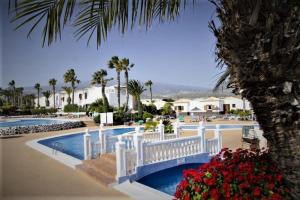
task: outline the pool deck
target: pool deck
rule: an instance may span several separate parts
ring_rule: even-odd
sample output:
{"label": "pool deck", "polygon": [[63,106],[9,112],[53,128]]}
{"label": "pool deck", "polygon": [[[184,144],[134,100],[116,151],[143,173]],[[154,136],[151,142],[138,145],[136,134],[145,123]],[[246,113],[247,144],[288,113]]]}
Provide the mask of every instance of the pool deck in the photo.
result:
{"label": "pool deck", "polygon": [[[129,197],[117,191],[112,188],[108,188],[104,186],[77,170],[74,170],[51,158],[33,149],[26,145],[26,142],[36,139],[68,133],[84,131],[87,128],[81,128],[62,131],[43,133],[26,134],[19,137],[1,138],[0,143],[1,152],[0,155],[0,199],[85,199],[129,199]],[[223,135],[223,145],[232,149],[235,149],[241,146],[241,130],[228,130],[222,131]],[[254,122],[236,121],[216,121],[210,122],[207,124],[249,124]],[[196,131],[183,132],[183,136],[187,136],[196,134]],[[208,137],[212,136],[212,131],[208,131]],[[90,127],[91,130],[98,128],[95,126]]]}

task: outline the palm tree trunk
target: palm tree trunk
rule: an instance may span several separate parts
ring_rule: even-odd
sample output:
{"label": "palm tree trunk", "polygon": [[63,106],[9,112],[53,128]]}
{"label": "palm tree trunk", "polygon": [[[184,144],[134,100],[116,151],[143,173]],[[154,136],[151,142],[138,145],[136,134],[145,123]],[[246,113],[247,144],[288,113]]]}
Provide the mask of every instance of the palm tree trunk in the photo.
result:
{"label": "palm tree trunk", "polygon": [[151,84],[149,88],[150,90],[150,94],[151,104],[152,102],[152,87]]}
{"label": "palm tree trunk", "polygon": [[103,104],[104,112],[108,112],[109,106],[109,105],[105,92],[105,86],[103,83],[101,86],[102,92]]}
{"label": "palm tree trunk", "polygon": [[121,104],[120,101],[120,73],[118,70],[117,75],[117,88],[118,92],[117,90],[118,104],[118,108],[120,109]]}
{"label": "palm tree trunk", "polygon": [[39,99],[40,93],[39,89],[38,92],[37,91],[38,94],[38,98],[37,105],[38,109],[40,106]]}
{"label": "palm tree trunk", "polygon": [[[254,111],[257,117],[257,120],[264,132],[264,137],[267,139],[270,152],[273,160],[282,171],[284,173],[284,177],[290,188],[293,199],[300,199],[300,125],[299,103],[300,95],[299,97],[300,92],[298,86],[293,86],[296,91],[286,95],[282,91],[278,90],[272,93],[269,88],[261,86],[248,90],[247,95],[248,100],[252,103]],[[294,104],[298,104],[298,108],[297,110]]]}
{"label": "palm tree trunk", "polygon": [[55,102],[56,104],[55,99],[55,86],[53,86],[53,106],[55,110],[56,107]]}
{"label": "palm tree trunk", "polygon": [[128,87],[128,80],[129,78],[128,71],[125,71],[125,75],[126,87],[126,103],[124,108],[124,112],[126,112],[128,109],[129,98]]}
{"label": "palm tree trunk", "polygon": [[75,86],[72,82],[72,104],[74,104],[74,96],[75,90]]}
{"label": "palm tree trunk", "polygon": [[139,118],[141,118],[143,114],[142,105],[140,98],[141,97],[137,97],[137,102],[138,100],[137,104],[138,102],[138,114]]}

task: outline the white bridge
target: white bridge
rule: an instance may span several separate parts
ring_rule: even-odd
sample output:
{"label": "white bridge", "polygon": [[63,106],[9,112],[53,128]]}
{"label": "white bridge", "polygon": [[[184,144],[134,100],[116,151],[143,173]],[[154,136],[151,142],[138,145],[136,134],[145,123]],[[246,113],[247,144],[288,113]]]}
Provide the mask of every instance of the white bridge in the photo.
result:
{"label": "white bridge", "polygon": [[201,122],[197,129],[197,135],[188,137],[181,137],[181,127],[176,123],[173,125],[174,133],[165,133],[164,126],[161,122],[158,126],[157,131],[153,132],[142,132],[139,126],[135,128],[135,131],[116,136],[106,135],[102,126],[99,128],[99,142],[93,143],[91,141],[91,137],[88,129],[84,137],[84,159],[87,160],[96,158],[99,154],[112,153],[116,153],[116,179],[118,182],[122,182],[128,179],[135,180],[154,172],[181,164],[194,163],[208,162],[209,158],[220,151],[222,147],[222,137],[218,124],[214,132],[214,137],[210,139],[205,139],[205,128]]}

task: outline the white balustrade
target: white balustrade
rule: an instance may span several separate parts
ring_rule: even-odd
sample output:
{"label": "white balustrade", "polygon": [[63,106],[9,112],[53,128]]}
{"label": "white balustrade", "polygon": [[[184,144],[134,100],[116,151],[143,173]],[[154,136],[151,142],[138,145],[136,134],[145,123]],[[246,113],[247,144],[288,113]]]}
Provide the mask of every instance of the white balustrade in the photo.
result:
{"label": "white balustrade", "polygon": [[169,133],[164,135],[164,140],[168,140],[177,138],[177,135],[174,133]]}
{"label": "white balustrade", "polygon": [[198,129],[198,136],[202,137],[201,138],[201,145],[202,153],[205,153],[206,152],[206,148],[205,133],[205,127],[203,125],[203,121],[200,121]]}
{"label": "white balustrade", "polygon": [[170,140],[148,143],[143,143],[143,163],[146,164],[154,163],[172,159],[183,157],[196,154],[201,153],[201,137],[197,136],[192,136],[194,137],[183,138],[179,138]]}
{"label": "white balustrade", "polygon": [[147,132],[142,134],[143,136],[143,141],[146,142],[159,141],[160,139],[160,133],[158,132]]}
{"label": "white balustrade", "polygon": [[220,125],[217,124],[216,127],[214,134],[214,137],[217,139],[218,143],[218,151],[221,151],[222,147],[222,134],[220,130]]}
{"label": "white balustrade", "polygon": [[210,154],[208,155],[215,155],[219,153],[218,141],[217,138],[213,138],[211,139],[207,139],[206,142],[206,152]]}
{"label": "white balustrade", "polygon": [[162,120],[160,120],[160,123],[158,125],[158,131],[160,135],[160,140],[163,141],[164,139],[164,125]]}
{"label": "white balustrade", "polygon": [[118,141],[116,144],[116,161],[117,177],[127,176],[127,161],[128,160],[126,156],[126,150],[125,143],[122,141]]}
{"label": "white balustrade", "polygon": [[106,150],[106,145],[107,143],[106,138],[107,138],[103,130],[103,124],[100,124],[99,131],[98,135],[99,135],[100,151],[101,154],[107,153]]}
{"label": "white balustrade", "polygon": [[83,135],[84,145],[84,160],[88,160],[91,159],[92,155],[91,137],[91,135],[89,133],[89,129],[86,129],[86,133]]}

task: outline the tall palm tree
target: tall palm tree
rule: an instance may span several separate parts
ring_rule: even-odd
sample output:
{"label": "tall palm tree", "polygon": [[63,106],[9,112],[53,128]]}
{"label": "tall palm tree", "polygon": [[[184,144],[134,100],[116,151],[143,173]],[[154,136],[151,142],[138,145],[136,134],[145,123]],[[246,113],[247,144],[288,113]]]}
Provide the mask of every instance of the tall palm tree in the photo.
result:
{"label": "tall palm tree", "polygon": [[11,91],[11,95],[12,94],[11,96],[13,98],[10,100],[12,100],[11,104],[14,106],[16,106],[16,85],[14,80],[13,80],[8,83],[10,84],[8,84]]}
{"label": "tall palm tree", "polygon": [[51,94],[50,90],[48,90],[41,93],[45,96],[45,104],[47,108],[50,104],[49,99],[49,98]]}
{"label": "tall palm tree", "polygon": [[40,106],[40,102],[39,101],[40,99],[39,100],[40,97],[40,92],[42,89],[41,90],[41,85],[38,83],[36,83],[34,87],[37,91],[37,105],[38,109]]}
{"label": "tall palm tree", "polygon": [[[217,57],[230,68],[230,76],[234,81],[233,88],[235,92],[239,92],[251,102],[258,121],[269,143],[272,158],[282,170],[286,181],[291,189],[291,195],[296,199],[300,199],[300,153],[299,148],[300,144],[299,135],[299,72],[299,33],[298,29],[300,21],[299,13],[300,1],[292,0],[264,0],[245,0],[241,1],[231,0],[212,0],[216,8],[219,20],[218,29],[212,21],[210,26],[217,38]],[[131,7],[128,1],[123,0],[85,1],[76,0],[64,1],[39,1],[11,0],[11,10],[17,10],[14,21],[20,21],[18,28],[26,24],[32,23],[29,34],[41,23],[45,27],[42,32],[43,43],[47,42],[49,46],[61,33],[63,25],[72,22],[75,11],[77,11],[74,25],[77,27],[76,36],[80,38],[85,35],[89,36],[87,42],[96,34],[97,46],[107,39],[108,32],[118,25],[119,30],[125,33],[128,27],[128,21],[130,20],[131,28],[137,24],[149,28],[154,20],[163,21],[171,21],[176,19],[185,3],[191,2],[184,0],[131,1]],[[82,9],[74,9],[77,2],[84,2],[79,5]],[[56,26],[47,26],[54,23]],[[13,5],[13,1],[18,3]]]}
{"label": "tall palm tree", "polygon": [[71,98],[71,94],[73,90],[71,87],[70,87],[65,86],[61,88],[66,92],[68,96],[67,101],[68,105],[71,104],[71,100],[72,102]]}
{"label": "tall palm tree", "polygon": [[57,80],[53,78],[49,80],[49,84],[51,88],[52,87],[53,102],[53,107],[56,108],[55,96],[56,92],[56,88]]}
{"label": "tall palm tree", "polygon": [[250,101],[257,119],[264,132],[264,136],[268,142],[269,149],[272,159],[283,172],[286,181],[291,189],[291,194],[294,199],[300,199],[300,141],[299,137],[300,109],[300,76],[299,69],[300,63],[299,34],[300,18],[300,1],[294,1],[290,0],[284,1],[277,0],[267,1],[250,0],[244,1],[223,0],[214,2],[217,8],[217,15],[220,21],[220,26],[216,27],[213,21],[209,25],[217,39],[217,45],[216,54],[221,67],[224,65],[228,66],[223,76],[227,78],[229,88],[232,88],[234,93],[239,94]]}
{"label": "tall palm tree", "polygon": [[21,107],[22,106],[23,94],[24,88],[23,87],[19,87],[17,88],[16,89],[17,103],[18,107]]}
{"label": "tall palm tree", "polygon": [[150,80],[148,80],[145,84],[145,86],[149,87],[150,95],[151,103],[153,103],[152,98],[152,88],[153,82]]}
{"label": "tall palm tree", "polygon": [[107,74],[107,71],[103,69],[99,69],[101,70],[95,72],[92,76],[92,84],[95,85],[101,85],[101,90],[103,102],[103,110],[104,112],[108,112],[109,108],[109,103],[106,96],[105,92],[105,88],[107,84],[107,82],[113,80],[113,78],[109,78],[109,79],[106,78]]}
{"label": "tall palm tree", "polygon": [[129,73],[130,69],[134,67],[134,65],[132,62],[131,65],[129,59],[125,58],[124,57],[121,61],[121,62],[123,66],[124,73],[126,86],[126,103],[124,107],[124,112],[128,110],[129,96],[128,87],[129,77]]}
{"label": "tall palm tree", "polygon": [[35,95],[33,94],[28,94],[24,96],[24,103],[26,108],[34,108],[34,103]]}
{"label": "tall palm tree", "polygon": [[140,96],[141,96],[142,93],[146,90],[143,85],[144,84],[142,84],[137,80],[130,80],[128,83],[128,89],[129,95],[130,93],[137,102],[138,109],[138,113],[139,117],[141,117],[143,113],[143,109]]}
{"label": "tall palm tree", "polygon": [[117,74],[117,90],[118,104],[118,108],[119,110],[121,105],[120,100],[120,74],[122,70],[123,72],[124,68],[124,67],[121,60],[116,56],[113,56],[109,62],[108,63],[108,67],[111,69],[115,69],[115,70]]}
{"label": "tall palm tree", "polygon": [[72,104],[74,104],[74,95],[76,87],[77,86],[75,85],[80,83],[80,81],[77,77],[74,69],[69,69],[64,75],[64,81],[65,83],[69,83],[71,84],[72,92]]}

